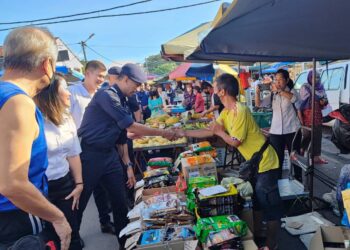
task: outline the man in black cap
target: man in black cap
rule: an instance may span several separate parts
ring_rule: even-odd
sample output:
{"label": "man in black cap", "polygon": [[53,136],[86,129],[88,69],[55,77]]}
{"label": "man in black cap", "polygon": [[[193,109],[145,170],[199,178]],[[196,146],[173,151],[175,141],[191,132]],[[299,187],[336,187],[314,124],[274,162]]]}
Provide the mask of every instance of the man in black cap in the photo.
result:
{"label": "man in black cap", "polygon": [[[119,238],[119,232],[128,224],[127,214],[128,210],[127,207],[125,185],[124,172],[120,162],[120,157],[115,149],[116,145],[121,145],[126,143],[126,133],[137,135],[162,136],[168,139],[176,139],[175,132],[171,130],[152,129],[138,123],[134,122],[130,111],[127,106],[126,97],[133,95],[136,91],[137,86],[138,86],[147,80],[145,73],[135,64],[126,64],[123,67],[116,83],[111,87],[97,92],[90,103],[85,112],[81,126],[78,132],[81,142],[82,150],[81,157],[83,168],[84,191],[81,196],[79,209],[80,217],[80,222],[84,210],[95,186],[100,183],[105,187],[110,196],[113,213],[115,227],[120,249],[124,249],[125,237]],[[126,162],[127,168],[128,186],[133,186],[135,182],[132,163]]]}

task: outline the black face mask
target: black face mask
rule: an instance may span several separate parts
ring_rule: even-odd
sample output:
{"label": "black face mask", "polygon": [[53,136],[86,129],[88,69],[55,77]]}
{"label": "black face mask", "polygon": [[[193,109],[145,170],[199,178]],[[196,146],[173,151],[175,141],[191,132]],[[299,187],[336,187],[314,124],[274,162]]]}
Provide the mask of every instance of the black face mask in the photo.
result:
{"label": "black face mask", "polygon": [[50,61],[50,62],[52,69],[53,73],[51,77],[47,76],[49,77],[49,83],[48,87],[52,85],[55,80],[55,76],[56,72],[54,71],[55,69],[52,64],[52,61]]}

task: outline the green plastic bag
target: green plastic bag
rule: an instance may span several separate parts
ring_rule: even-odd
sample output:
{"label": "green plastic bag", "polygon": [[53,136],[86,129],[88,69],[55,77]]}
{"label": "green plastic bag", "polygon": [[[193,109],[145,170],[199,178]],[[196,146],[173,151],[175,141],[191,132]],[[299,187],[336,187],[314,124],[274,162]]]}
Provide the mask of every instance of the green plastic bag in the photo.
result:
{"label": "green plastic bag", "polygon": [[240,237],[246,236],[247,232],[247,223],[241,220],[235,215],[226,215],[224,216],[219,216],[204,218],[200,218],[197,220],[197,224],[194,226],[194,230],[196,234],[197,237],[201,243],[205,243],[207,240],[208,236],[210,232],[218,232],[225,229],[234,228],[237,232]]}

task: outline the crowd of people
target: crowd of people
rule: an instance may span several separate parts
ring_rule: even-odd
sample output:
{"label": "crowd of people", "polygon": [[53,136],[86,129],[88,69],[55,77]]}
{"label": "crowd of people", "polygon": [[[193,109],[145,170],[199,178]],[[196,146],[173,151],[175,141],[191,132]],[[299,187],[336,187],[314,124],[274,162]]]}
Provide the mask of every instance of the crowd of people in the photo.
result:
{"label": "crowd of people", "polygon": [[[108,69],[102,62],[94,60],[86,63],[83,81],[69,86],[63,76],[55,72],[57,49],[54,37],[47,29],[26,27],[13,30],[7,37],[4,44],[4,74],[0,82],[0,159],[0,249],[10,246],[23,237],[31,244],[40,241],[57,243],[61,249],[82,249],[85,245],[79,233],[84,212],[92,193],[99,213],[101,232],[116,234],[121,250],[125,244],[125,236],[119,238],[119,232],[128,224],[127,213],[131,203],[135,182],[132,139],[142,136],[162,136],[172,141],[183,136],[197,138],[218,136],[227,144],[236,148],[247,161],[265,145],[262,158],[252,181],[254,188],[254,218],[258,223],[264,219],[267,223],[268,233],[267,244],[272,250],[277,246],[276,237],[283,209],[276,182],[281,178],[285,146],[291,152],[291,143],[301,125],[310,126],[312,73],[298,94],[294,88],[287,70],[278,70],[272,82],[256,83],[256,105],[270,105],[273,113],[270,134],[269,145],[247,106],[237,101],[239,90],[238,80],[230,74],[223,74],[217,77],[213,85],[204,81],[159,85],[153,87],[146,84],[147,76],[137,64],[127,64],[120,68],[114,67]],[[206,129],[188,131],[180,129],[154,129],[141,124],[143,120],[165,113],[166,106],[180,104],[187,110],[193,110],[203,116],[214,111],[216,120]],[[321,109],[327,104],[327,98],[317,75],[316,84],[316,134],[322,133],[321,127],[322,119]],[[299,154],[306,152],[310,139],[309,131],[304,131]],[[315,163],[327,163],[320,156],[321,140],[317,140],[315,148]],[[113,211],[113,222],[108,214]],[[271,94],[261,95],[265,90]],[[32,235],[40,235],[31,239]]]}

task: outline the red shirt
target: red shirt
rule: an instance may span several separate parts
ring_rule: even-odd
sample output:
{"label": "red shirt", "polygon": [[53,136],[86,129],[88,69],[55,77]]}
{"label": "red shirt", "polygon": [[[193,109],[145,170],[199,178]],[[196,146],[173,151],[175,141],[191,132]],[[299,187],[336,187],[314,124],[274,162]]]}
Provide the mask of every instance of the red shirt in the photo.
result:
{"label": "red shirt", "polygon": [[203,96],[199,93],[197,93],[195,100],[195,102],[194,109],[196,113],[200,113],[204,111],[204,104],[205,104]]}

